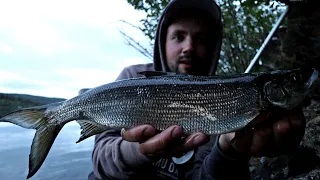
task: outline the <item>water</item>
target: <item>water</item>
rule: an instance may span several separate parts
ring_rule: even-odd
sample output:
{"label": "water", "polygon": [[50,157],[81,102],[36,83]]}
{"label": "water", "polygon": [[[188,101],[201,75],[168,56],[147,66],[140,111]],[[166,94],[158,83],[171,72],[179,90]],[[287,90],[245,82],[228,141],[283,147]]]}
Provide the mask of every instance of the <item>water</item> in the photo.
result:
{"label": "water", "polygon": [[[45,161],[39,170],[30,180],[87,180],[89,174],[92,170],[91,155],[93,147],[93,136],[77,144],[75,143],[80,136],[81,128],[75,123],[73,122],[66,125],[61,131],[57,137]],[[18,126],[5,123],[0,124],[0,180],[21,180],[26,179],[28,172],[28,161],[30,149],[35,130],[24,129]]]}

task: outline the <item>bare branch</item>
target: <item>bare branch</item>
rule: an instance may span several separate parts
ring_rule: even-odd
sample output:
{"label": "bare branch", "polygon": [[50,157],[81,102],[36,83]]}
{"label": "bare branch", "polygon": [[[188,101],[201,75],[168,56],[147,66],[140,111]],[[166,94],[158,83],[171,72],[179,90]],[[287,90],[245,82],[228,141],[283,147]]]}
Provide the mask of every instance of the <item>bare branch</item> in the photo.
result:
{"label": "bare branch", "polygon": [[126,41],[129,46],[131,46],[137,50],[142,54],[148,58],[152,60],[153,59],[153,55],[145,48],[138,42],[131,37],[121,30],[119,30],[119,31],[122,35]]}
{"label": "bare branch", "polygon": [[140,27],[132,24],[124,20],[120,20],[120,22],[122,22],[130,26],[139,30],[143,32],[143,29]]}
{"label": "bare branch", "polygon": [[[125,40],[128,45],[131,46],[138,51],[143,55],[149,59],[153,60],[153,56],[152,53],[148,49],[144,47],[137,41],[131,37],[123,31],[119,29],[120,34],[121,33]],[[139,30],[143,33],[144,32],[142,28],[138,26],[128,22],[124,20],[118,20],[123,23],[124,23],[129,26]]]}

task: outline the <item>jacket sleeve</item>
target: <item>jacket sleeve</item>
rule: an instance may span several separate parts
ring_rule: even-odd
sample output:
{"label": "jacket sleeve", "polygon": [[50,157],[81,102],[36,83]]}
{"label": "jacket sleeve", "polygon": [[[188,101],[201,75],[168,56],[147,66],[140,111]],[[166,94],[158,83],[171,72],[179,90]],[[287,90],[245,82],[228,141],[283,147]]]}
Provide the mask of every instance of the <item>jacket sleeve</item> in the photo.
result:
{"label": "jacket sleeve", "polygon": [[241,179],[247,180],[251,179],[248,165],[250,157],[245,157],[242,159],[232,159],[224,155],[220,150],[218,146],[218,142],[217,140],[219,136],[215,136],[211,137],[211,141],[206,145],[202,146],[198,149],[193,162],[192,169],[185,174],[185,179],[214,180],[218,180],[222,179],[226,180]]}
{"label": "jacket sleeve", "polygon": [[[129,179],[130,177],[138,174],[141,168],[142,172],[142,166],[151,163],[151,160],[139,152],[138,147],[138,143],[124,141],[120,135],[120,131],[111,129],[95,136],[95,142],[93,152],[92,154],[93,172],[96,177],[100,179],[106,178],[115,179]],[[119,74],[117,80],[128,78],[130,77],[130,74],[126,68]]]}

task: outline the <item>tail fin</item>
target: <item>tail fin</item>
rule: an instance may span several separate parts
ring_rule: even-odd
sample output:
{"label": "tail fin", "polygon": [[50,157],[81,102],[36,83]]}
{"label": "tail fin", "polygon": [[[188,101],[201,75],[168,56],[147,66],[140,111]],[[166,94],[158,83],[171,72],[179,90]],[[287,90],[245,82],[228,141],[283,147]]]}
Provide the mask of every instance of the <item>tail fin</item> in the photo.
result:
{"label": "tail fin", "polygon": [[0,123],[3,122],[7,122],[18,125],[18,126],[29,129],[37,129],[42,126],[46,124],[47,124],[48,121],[45,117],[45,113],[52,111],[58,106],[63,103],[61,102],[55,102],[57,103],[53,103],[45,105],[32,107],[20,109],[9,113],[1,117],[0,118]]}
{"label": "tail fin", "polygon": [[27,180],[31,177],[39,170],[47,156],[58,134],[62,128],[62,126],[55,125],[51,125],[49,126],[41,127],[37,130],[31,146],[31,151],[29,155],[29,172],[27,176]]}
{"label": "tail fin", "polygon": [[31,129],[37,129],[31,146],[31,150],[29,156],[29,171],[27,179],[33,176],[39,169],[43,163],[48,154],[51,147],[54,141],[61,129],[62,129],[63,125],[59,124],[53,124],[48,122],[53,122],[45,116],[46,112],[51,111],[53,108],[58,106],[62,102],[57,102],[59,103],[54,103],[42,106],[31,107],[15,111],[8,114],[0,118],[0,122],[7,122],[12,123],[24,128]]}

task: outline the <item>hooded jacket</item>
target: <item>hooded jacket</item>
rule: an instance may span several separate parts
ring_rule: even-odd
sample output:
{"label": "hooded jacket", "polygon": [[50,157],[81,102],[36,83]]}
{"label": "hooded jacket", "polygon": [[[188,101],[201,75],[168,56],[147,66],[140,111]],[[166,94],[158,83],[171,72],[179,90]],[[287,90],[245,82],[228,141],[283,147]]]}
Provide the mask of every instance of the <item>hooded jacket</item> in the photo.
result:
{"label": "hooded jacket", "polygon": [[[231,159],[223,155],[217,146],[216,136],[212,136],[210,142],[203,146],[188,153],[180,159],[168,158],[162,158],[156,161],[150,159],[139,152],[138,148],[139,144],[131,142],[124,141],[120,135],[120,131],[111,129],[95,136],[95,143],[92,155],[93,171],[89,176],[89,180],[104,179],[151,179],[155,180],[160,179],[249,179],[248,163],[248,159]],[[206,13],[211,21],[209,21],[215,28],[215,40],[211,55],[212,63],[208,75],[214,75],[216,70],[220,55],[222,34],[221,36],[221,10],[213,0],[172,0],[165,8],[159,20],[158,26],[156,30],[155,38],[153,63],[132,65],[123,69],[116,80],[139,77],[137,72],[144,71],[168,71],[168,67],[166,62],[164,49],[166,33],[168,27],[173,18],[180,12],[189,9],[197,9],[201,12]],[[228,170],[230,173],[223,173]]]}
{"label": "hooded jacket", "polygon": [[209,20],[206,24],[210,24],[215,28],[211,35],[215,36],[214,46],[213,47],[211,57],[212,61],[211,67],[207,75],[214,75],[218,64],[218,61],[220,57],[220,53],[222,41],[222,35],[221,14],[221,10],[213,0],[172,0],[166,7],[163,12],[159,20],[158,26],[156,30],[154,48],[154,69],[157,71],[169,71],[166,61],[165,56],[165,42],[167,29],[170,24],[177,14],[190,10],[195,10],[200,12],[207,16]]}

